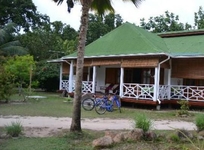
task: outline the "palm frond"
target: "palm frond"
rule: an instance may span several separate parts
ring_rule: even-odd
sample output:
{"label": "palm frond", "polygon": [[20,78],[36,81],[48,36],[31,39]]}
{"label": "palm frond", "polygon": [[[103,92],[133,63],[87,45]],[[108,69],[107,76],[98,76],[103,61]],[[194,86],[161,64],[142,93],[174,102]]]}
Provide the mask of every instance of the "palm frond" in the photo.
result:
{"label": "palm frond", "polygon": [[57,5],[62,4],[64,0],[53,0],[56,4],[57,2]]}
{"label": "palm frond", "polygon": [[22,55],[28,54],[27,50],[24,48],[20,46],[15,46],[11,45],[11,46],[4,47],[0,47],[0,51],[1,55],[7,56]]}
{"label": "palm frond", "polygon": [[4,25],[3,31],[4,29],[7,33],[11,33],[16,32],[16,29],[17,25],[14,23],[11,23],[7,24],[5,27]]}
{"label": "palm frond", "polygon": [[[145,1],[143,0],[131,0],[131,2],[137,7],[141,4],[142,1]],[[125,1],[130,1],[130,0],[122,0]]]}
{"label": "palm frond", "polygon": [[0,45],[0,48],[12,46],[20,46],[21,45],[19,41],[11,41]]}
{"label": "palm frond", "polygon": [[10,23],[4,26],[4,27],[0,29],[0,44],[4,43],[5,42],[9,40],[7,39],[9,39],[14,35],[12,35],[16,30],[16,24],[14,23]]}
{"label": "palm frond", "polygon": [[111,0],[93,0],[93,1],[91,5],[91,10],[96,11],[100,16],[104,15],[106,11],[113,12],[114,12],[114,8],[112,7]]}
{"label": "palm frond", "polygon": [[[67,1],[68,12],[70,13],[72,8],[74,7],[74,4],[73,0],[67,0],[66,3]],[[57,6],[58,5],[62,4],[64,0],[53,0],[56,4],[57,2]]]}

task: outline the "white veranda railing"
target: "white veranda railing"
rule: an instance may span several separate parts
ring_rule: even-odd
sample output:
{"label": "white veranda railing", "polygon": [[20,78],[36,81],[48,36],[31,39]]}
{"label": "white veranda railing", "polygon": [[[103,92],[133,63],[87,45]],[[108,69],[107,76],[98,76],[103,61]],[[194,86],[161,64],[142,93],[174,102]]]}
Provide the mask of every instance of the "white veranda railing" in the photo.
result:
{"label": "white veranda railing", "polygon": [[[174,99],[183,100],[202,101],[204,101],[204,86],[192,86],[174,85],[159,85],[158,96],[159,99],[162,100]],[[144,84],[128,83],[124,83],[123,86],[123,92],[122,97],[126,98],[130,98],[141,99],[153,100],[154,96],[154,84]],[[82,93],[91,93],[92,91],[92,81],[83,81],[82,84]],[[69,86],[69,81],[67,80],[63,80],[61,83],[61,85],[62,89],[66,89],[68,92]],[[75,89],[75,81],[73,81],[72,88],[73,92]]]}
{"label": "white veranda railing", "polygon": [[[191,86],[173,85],[159,85],[158,94],[158,99],[163,100],[168,100],[172,99],[183,100],[200,101],[204,101],[204,86]],[[145,99],[153,100],[154,96],[154,85],[152,84],[144,84],[128,83],[124,83],[123,86],[123,92],[122,97],[126,98]]]}
{"label": "white veranda railing", "polygon": [[[82,93],[88,93],[92,92],[92,81],[82,81]],[[62,80],[61,85],[62,89],[68,90],[66,91],[69,92],[69,80]],[[72,91],[75,91],[75,82],[73,79],[72,86]]]}
{"label": "white veranda railing", "polygon": [[123,86],[123,93],[122,97],[130,98],[143,99],[149,99],[153,100],[154,86],[153,84],[142,84],[128,83],[124,83]]}
{"label": "white veranda railing", "polygon": [[171,86],[171,99],[178,99],[187,100],[200,101],[204,101],[204,86],[186,86],[178,85],[175,85]]}

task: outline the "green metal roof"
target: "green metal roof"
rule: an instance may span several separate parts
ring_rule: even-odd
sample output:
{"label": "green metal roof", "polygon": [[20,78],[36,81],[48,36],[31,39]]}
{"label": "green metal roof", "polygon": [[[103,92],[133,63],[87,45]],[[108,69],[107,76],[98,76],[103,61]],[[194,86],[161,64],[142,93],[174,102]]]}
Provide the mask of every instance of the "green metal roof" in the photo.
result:
{"label": "green metal roof", "polygon": [[[124,23],[124,24],[100,38],[85,47],[85,58],[94,57],[100,57],[125,56],[158,55],[163,54],[167,55],[171,55],[173,57],[180,57],[184,56],[189,57],[195,57],[199,56],[204,57],[204,35],[198,35],[184,36],[174,37],[162,38],[158,35],[147,31],[133,24],[129,23]],[[69,59],[76,58],[76,52],[70,55],[62,57],[62,59]],[[166,34],[172,34],[171,33],[163,33]],[[194,32],[193,30],[189,32]],[[175,33],[177,32],[172,32]]]}
{"label": "green metal roof", "polygon": [[[168,49],[165,43],[162,38],[156,35],[146,31],[141,28],[129,23],[124,23],[124,24],[100,38],[85,47],[85,57],[103,57],[116,56],[137,55],[145,55],[150,54],[155,55],[168,52]],[[76,53],[71,54],[65,58],[70,57],[76,57]]]}
{"label": "green metal roof", "polygon": [[185,36],[177,37],[167,38],[163,38],[163,39],[166,43],[167,44],[169,49],[170,55],[175,56],[193,56],[204,56],[204,35],[197,35],[193,36]]}

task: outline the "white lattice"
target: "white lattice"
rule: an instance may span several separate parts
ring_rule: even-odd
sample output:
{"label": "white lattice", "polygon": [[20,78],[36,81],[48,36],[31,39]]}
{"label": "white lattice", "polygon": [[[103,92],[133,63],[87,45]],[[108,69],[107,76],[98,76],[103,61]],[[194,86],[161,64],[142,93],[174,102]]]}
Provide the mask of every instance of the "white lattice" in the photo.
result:
{"label": "white lattice", "polygon": [[128,83],[124,83],[123,85],[124,91],[122,97],[130,98],[141,99],[153,99],[154,85],[150,84],[138,84]]}
{"label": "white lattice", "polygon": [[69,85],[69,80],[62,80],[61,85],[62,89],[68,90],[67,91],[68,93]]}
{"label": "white lattice", "polygon": [[82,84],[83,84],[82,89],[82,93],[91,93],[92,91],[92,81],[83,81]]}

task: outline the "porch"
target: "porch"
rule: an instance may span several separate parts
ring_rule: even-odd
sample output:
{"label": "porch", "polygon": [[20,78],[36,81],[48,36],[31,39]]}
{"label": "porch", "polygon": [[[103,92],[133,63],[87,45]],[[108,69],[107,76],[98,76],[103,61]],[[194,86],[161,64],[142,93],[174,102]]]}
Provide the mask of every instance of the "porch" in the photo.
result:
{"label": "porch", "polygon": [[[204,86],[194,86],[174,85],[159,85],[157,89],[155,84],[146,84],[128,83],[124,83],[120,85],[120,90],[119,94],[121,99],[121,102],[127,102],[139,104],[155,105],[162,104],[173,104],[173,105],[177,104],[178,99],[179,100],[185,100],[189,101],[190,106],[204,106]],[[96,93],[94,86],[92,81],[83,81],[82,92],[83,93]],[[61,84],[62,89],[66,89],[68,92],[69,86],[69,81],[67,80],[63,80]],[[74,81],[72,87],[73,93],[74,91]]]}

